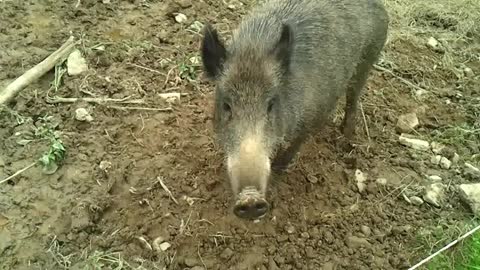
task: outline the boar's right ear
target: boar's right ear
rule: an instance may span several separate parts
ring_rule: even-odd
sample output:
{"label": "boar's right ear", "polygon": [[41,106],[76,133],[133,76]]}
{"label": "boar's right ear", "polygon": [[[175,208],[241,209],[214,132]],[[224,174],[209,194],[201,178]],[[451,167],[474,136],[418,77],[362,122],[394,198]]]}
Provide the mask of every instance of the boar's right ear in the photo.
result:
{"label": "boar's right ear", "polygon": [[284,71],[288,71],[290,64],[291,52],[293,41],[293,35],[291,27],[287,24],[283,22],[281,29],[281,33],[279,39],[275,45],[272,52],[275,58],[280,62],[281,66],[284,70]]}
{"label": "boar's right ear", "polygon": [[211,79],[216,79],[222,70],[222,67],[226,57],[226,50],[223,44],[220,40],[217,32],[210,24],[206,24],[204,31],[204,35],[201,47],[201,53],[203,65],[205,71],[207,76]]}

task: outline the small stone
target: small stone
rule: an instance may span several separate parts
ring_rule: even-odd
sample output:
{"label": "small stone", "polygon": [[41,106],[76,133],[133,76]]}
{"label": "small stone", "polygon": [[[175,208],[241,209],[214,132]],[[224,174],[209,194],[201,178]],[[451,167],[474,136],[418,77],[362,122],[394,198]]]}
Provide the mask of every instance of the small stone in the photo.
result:
{"label": "small stone", "polygon": [[440,143],[436,142],[432,142],[431,145],[432,151],[436,154],[440,154],[446,146]]}
{"label": "small stone", "polygon": [[440,43],[433,37],[430,37],[427,42],[427,45],[435,51],[440,52],[444,51],[443,50],[443,48],[442,48]]}
{"label": "small stone", "polygon": [[471,164],[467,162],[465,162],[464,166],[464,173],[473,176],[480,177],[480,169]]}
{"label": "small stone", "polygon": [[367,247],[369,247],[372,245],[364,238],[360,238],[355,236],[351,236],[347,238],[347,245],[351,248]]}
{"label": "small stone", "polygon": [[188,27],[195,32],[200,32],[203,28],[204,27],[202,23],[199,21],[195,21]]}
{"label": "small stone", "polygon": [[420,197],[416,196],[411,196],[409,199],[412,204],[418,206],[422,205],[424,202]]}
{"label": "small stone", "polygon": [[286,226],[285,231],[286,229],[287,233],[292,234],[295,232],[295,228],[291,225],[287,225],[289,226]]}
{"label": "small stone", "polygon": [[396,127],[399,132],[402,132],[407,133],[412,131],[416,127],[419,125],[419,121],[417,117],[416,113],[410,113],[399,116],[398,119]]}
{"label": "small stone", "polygon": [[99,168],[104,171],[107,172],[108,170],[112,165],[112,163],[108,161],[104,161],[106,160],[102,161],[101,161],[99,165]]}
{"label": "small stone", "polygon": [[432,164],[437,165],[439,165],[442,158],[442,156],[438,155],[434,155],[436,156],[432,156],[430,160]]}
{"label": "small stone", "polygon": [[423,89],[420,89],[415,91],[415,95],[418,99],[422,99],[424,98],[427,93],[428,95],[428,91],[427,91]]}
{"label": "small stone", "polygon": [[310,234],[309,236],[308,232],[302,232],[301,235],[302,238],[306,239],[310,238]]}
{"label": "small stone", "polygon": [[168,103],[174,103],[179,100],[180,100],[181,94],[177,92],[172,92],[174,93],[163,93],[157,94]]}
{"label": "small stone", "polygon": [[444,189],[444,185],[439,183],[436,183],[432,184],[426,188],[425,194],[423,197],[424,201],[436,207],[441,207],[441,203],[442,203],[445,197]]}
{"label": "small stone", "polygon": [[463,68],[465,69],[463,70],[466,77],[473,77],[474,75],[474,73],[472,69],[468,67],[465,67],[467,68]]}
{"label": "small stone", "polygon": [[162,237],[158,237],[155,239],[154,240],[152,244],[154,250],[158,252],[159,251],[161,251],[160,244],[164,242],[164,238]]}
{"label": "small stone", "polygon": [[433,182],[438,182],[442,181],[442,178],[440,176],[436,175],[431,175],[427,177],[427,179]]}
{"label": "small stone", "polygon": [[366,181],[366,177],[363,173],[363,172],[358,169],[355,172],[355,178],[358,190],[361,194],[366,188],[366,186],[364,182]]}
{"label": "small stone", "polygon": [[277,265],[273,258],[270,258],[268,262],[268,270],[280,270],[280,269]]}
{"label": "small stone", "polygon": [[452,158],[452,164],[454,165],[458,164],[458,163],[460,160],[460,156],[456,153],[455,152]]}
{"label": "small stone", "polygon": [[160,244],[159,247],[161,251],[165,251],[169,249],[171,246],[171,244],[167,242],[164,242]]}
{"label": "small stone", "polygon": [[401,144],[412,148],[418,150],[426,151],[430,149],[430,144],[428,141],[417,139],[407,137],[406,134],[402,133],[399,137],[399,141]]}
{"label": "small stone", "polygon": [[79,50],[75,50],[71,53],[70,54],[67,59],[67,68],[68,74],[72,76],[81,74],[82,73],[88,70],[87,62],[86,61]]}
{"label": "small stone", "polygon": [[234,253],[230,248],[226,248],[221,254],[220,257],[227,260],[231,258],[232,257]]}
{"label": "small stone", "polygon": [[475,216],[480,217],[480,183],[476,183],[474,184],[463,184],[459,186],[460,196],[462,200],[470,206],[470,208],[475,215]]}
{"label": "small stone", "polygon": [[307,258],[312,259],[317,257],[317,254],[316,254],[314,249],[312,248],[314,247],[308,246],[305,249],[305,253],[307,257]]}
{"label": "small stone", "polygon": [[387,179],[385,178],[378,178],[377,180],[376,178],[376,183],[380,185],[384,185],[383,186],[387,184]]}
{"label": "small stone", "polygon": [[372,231],[371,230],[368,226],[362,225],[361,228],[362,233],[367,237],[371,235]]}
{"label": "small stone", "polygon": [[178,23],[183,23],[187,21],[187,17],[186,15],[182,13],[178,13],[175,17],[175,21]]}
{"label": "small stone", "polygon": [[235,8],[235,5],[228,5],[227,8],[231,10],[235,10],[236,6]]}
{"label": "small stone", "polygon": [[189,267],[193,267],[197,265],[198,263],[197,259],[190,257],[188,257],[184,259],[184,261],[185,265]]}
{"label": "small stone", "polygon": [[110,4],[111,1],[109,0],[102,0],[102,3],[105,4]]}
{"label": "small stone", "polygon": [[449,169],[451,167],[452,163],[450,160],[445,157],[442,157],[440,161],[440,167],[444,169]]}
{"label": "small stone", "polygon": [[89,122],[93,121],[93,118],[88,111],[84,108],[77,108],[75,112],[75,119],[79,121],[85,121]]}

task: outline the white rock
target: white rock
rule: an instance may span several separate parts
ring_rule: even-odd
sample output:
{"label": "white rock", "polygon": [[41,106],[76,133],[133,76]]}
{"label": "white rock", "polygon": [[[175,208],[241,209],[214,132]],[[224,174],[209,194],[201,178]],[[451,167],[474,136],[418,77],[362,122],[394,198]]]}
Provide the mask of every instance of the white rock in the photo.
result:
{"label": "white rock", "polygon": [[436,142],[432,142],[431,145],[432,151],[436,154],[440,154],[441,152],[446,146],[440,143]]}
{"label": "white rock", "polygon": [[201,61],[201,60],[200,56],[194,56],[189,59],[192,64],[195,65],[200,65]]}
{"label": "white rock", "polygon": [[355,180],[358,182],[362,182],[362,183],[366,181],[366,177],[361,170],[357,169],[356,168],[355,175]]}
{"label": "white rock", "polygon": [[398,117],[397,125],[396,126],[398,131],[407,133],[412,131],[413,129],[419,125],[419,122],[416,113],[407,113],[409,114],[405,114]]}
{"label": "white rock", "polygon": [[152,242],[153,249],[157,251],[161,251],[160,245],[164,242],[164,238],[162,237],[156,237],[158,238],[154,239],[153,244]]}
{"label": "white rock", "polygon": [[411,203],[417,206],[419,206],[423,204],[424,202],[420,197],[416,196],[411,196],[409,199]]}
{"label": "white rock", "polygon": [[79,121],[85,121],[89,122],[93,121],[93,118],[88,111],[84,108],[77,108],[75,112],[75,119]]}
{"label": "white rock", "polygon": [[164,242],[160,244],[159,247],[161,251],[165,251],[169,249],[171,246],[171,244],[167,242]]}
{"label": "white rock", "polygon": [[442,156],[438,155],[434,155],[436,156],[432,156],[430,160],[432,164],[437,165],[439,165],[442,158]]}
{"label": "white rock", "polygon": [[444,187],[444,185],[439,183],[435,183],[433,184],[432,184],[426,188],[425,193],[423,197],[424,201],[436,207],[440,207],[442,203],[445,198]]}
{"label": "white rock", "polygon": [[440,44],[439,43],[434,37],[430,37],[427,42],[427,45],[433,49],[438,49]]}
{"label": "white rock", "polygon": [[449,169],[451,167],[452,163],[450,160],[445,157],[442,157],[440,161],[440,167],[444,169]]}
{"label": "white rock", "polygon": [[465,68],[464,69],[464,73],[466,77],[473,77],[474,75],[474,73],[472,69],[468,67],[467,67]]}
{"label": "white rock", "polygon": [[380,185],[386,185],[387,183],[387,179],[385,178],[378,178],[377,180],[376,178],[376,183]]}
{"label": "white rock", "polygon": [[463,184],[459,186],[459,192],[462,200],[469,205],[473,213],[478,217],[480,217],[480,183],[477,183],[473,184]]}
{"label": "white rock", "polygon": [[399,137],[399,141],[401,144],[412,148],[418,150],[426,151],[430,149],[430,144],[428,141],[417,139],[407,137],[406,135],[402,133]]}
{"label": "white rock", "polygon": [[422,99],[427,93],[428,95],[428,91],[427,91],[423,89],[420,89],[415,91],[415,95],[418,99]]}
{"label": "white rock", "polygon": [[359,192],[362,193],[364,192],[366,188],[366,184],[361,182],[357,182],[357,187]]}
{"label": "white rock", "polygon": [[158,94],[161,98],[165,99],[168,103],[173,103],[178,100],[180,99],[181,95],[180,93],[176,92],[172,93],[162,93]]}
{"label": "white rock", "polygon": [[427,177],[430,181],[434,182],[438,182],[442,181],[442,178],[439,176],[435,175],[431,175]]}
{"label": "white rock", "polygon": [[67,68],[68,74],[72,76],[81,74],[82,73],[88,70],[88,66],[86,61],[84,57],[82,56],[80,51],[77,49],[70,53],[70,54],[67,59]]}
{"label": "white rock", "polygon": [[175,17],[175,21],[179,23],[183,23],[187,21],[187,17],[186,15],[182,13],[178,13]]}
{"label": "white rock", "polygon": [[465,172],[475,175],[480,175],[480,169],[471,164],[467,162],[465,162]]}
{"label": "white rock", "polygon": [[234,10],[235,9],[235,5],[228,5],[227,8],[231,10]]}
{"label": "white rock", "polygon": [[357,183],[357,187],[360,193],[362,193],[366,188],[366,186],[364,182],[366,181],[366,177],[361,170],[357,169],[356,168],[355,175],[355,179]]}

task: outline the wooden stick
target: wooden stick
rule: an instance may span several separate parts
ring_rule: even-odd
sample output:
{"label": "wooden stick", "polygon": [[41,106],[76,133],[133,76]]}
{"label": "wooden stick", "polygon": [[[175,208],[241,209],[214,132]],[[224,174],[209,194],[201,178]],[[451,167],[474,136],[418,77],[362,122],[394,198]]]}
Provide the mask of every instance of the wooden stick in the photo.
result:
{"label": "wooden stick", "polygon": [[144,103],[144,99],[140,99],[128,100],[129,97],[120,99],[106,98],[94,98],[90,97],[80,98],[71,98],[59,97],[55,97],[53,98],[49,98],[45,101],[50,104],[63,103],[72,103],[84,101],[84,102],[95,103],[99,104],[111,102],[113,103],[134,104],[140,104]]}
{"label": "wooden stick", "polygon": [[0,105],[5,104],[9,102],[21,91],[27,86],[35,81],[40,78],[71,53],[75,46],[79,42],[74,42],[74,37],[70,35],[70,37],[58,50],[54,52],[49,56],[41,62],[26,72],[11,83],[4,89],[0,93]]}
{"label": "wooden stick", "polygon": [[130,106],[132,107],[114,106],[106,106],[109,108],[123,110],[136,110],[153,111],[165,112],[169,112],[173,111],[173,109],[169,107],[165,108],[158,108],[140,107],[136,107]]}

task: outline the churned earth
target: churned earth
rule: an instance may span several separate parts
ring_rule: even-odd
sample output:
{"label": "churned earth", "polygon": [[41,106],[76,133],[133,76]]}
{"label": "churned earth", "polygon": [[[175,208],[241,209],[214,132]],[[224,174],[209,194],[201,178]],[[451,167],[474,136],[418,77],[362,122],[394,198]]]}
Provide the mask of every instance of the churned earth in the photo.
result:
{"label": "churned earth", "polygon": [[[0,109],[0,181],[36,161],[52,146],[49,138],[38,134],[52,134],[65,148],[65,157],[54,174],[46,174],[40,166],[35,166],[0,185],[0,269],[394,269],[407,269],[465,232],[473,216],[468,205],[462,202],[456,188],[458,184],[478,181],[478,176],[465,170],[464,162],[479,167],[480,115],[480,46],[480,27],[473,22],[480,16],[480,4],[475,1],[385,1],[391,20],[389,39],[382,58],[373,71],[364,93],[354,141],[347,148],[338,129],[343,114],[341,105],[326,130],[309,140],[287,174],[277,177],[271,186],[272,213],[257,223],[236,219],[231,210],[232,195],[222,164],[223,155],[215,144],[212,123],[213,85],[207,82],[200,67],[198,53],[202,23],[210,22],[227,38],[255,1],[175,0],[0,1],[0,85],[4,86],[52,53],[72,34],[82,42],[77,46],[88,65],[88,70],[76,76],[67,75],[65,63],[26,88],[9,106]],[[399,142],[398,118],[413,112],[420,122],[412,131],[403,131],[421,139],[446,145],[438,154],[453,162],[449,168],[432,163],[433,152],[413,149]],[[423,202],[424,195],[434,180],[442,185],[444,195],[439,204]],[[104,103],[84,100],[55,102],[59,98],[111,98],[117,101]],[[79,107],[87,110],[93,121],[80,121],[75,118]],[[165,93],[179,93],[176,99],[161,97]]]}

